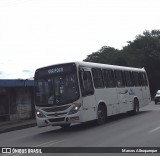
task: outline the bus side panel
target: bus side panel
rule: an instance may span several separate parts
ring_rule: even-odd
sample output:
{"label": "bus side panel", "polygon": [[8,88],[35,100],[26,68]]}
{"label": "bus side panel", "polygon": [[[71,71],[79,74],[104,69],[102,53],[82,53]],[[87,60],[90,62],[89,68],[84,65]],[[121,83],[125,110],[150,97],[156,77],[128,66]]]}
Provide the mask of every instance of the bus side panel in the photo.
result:
{"label": "bus side panel", "polygon": [[143,100],[142,107],[147,105],[151,102],[150,91],[148,86],[143,86],[142,88]]}
{"label": "bus side panel", "polygon": [[135,87],[128,87],[127,92],[127,111],[129,111],[133,110],[134,106],[133,108],[133,103],[135,95]]}
{"label": "bus side panel", "polygon": [[107,116],[112,116],[110,115],[118,114],[120,110],[118,101],[117,92],[116,88],[105,88],[103,89],[95,89],[96,103],[98,104],[102,101],[106,104],[107,108]]}
{"label": "bus side panel", "polygon": [[81,115],[82,122],[88,121],[96,119],[97,116],[96,105],[95,95],[90,95],[88,96],[82,97],[82,104],[83,102],[82,106],[82,110]]}
{"label": "bus side panel", "polygon": [[137,86],[134,88],[135,92],[135,97],[137,97],[139,102],[139,107],[142,107],[143,105],[143,96],[142,87],[141,86]]}

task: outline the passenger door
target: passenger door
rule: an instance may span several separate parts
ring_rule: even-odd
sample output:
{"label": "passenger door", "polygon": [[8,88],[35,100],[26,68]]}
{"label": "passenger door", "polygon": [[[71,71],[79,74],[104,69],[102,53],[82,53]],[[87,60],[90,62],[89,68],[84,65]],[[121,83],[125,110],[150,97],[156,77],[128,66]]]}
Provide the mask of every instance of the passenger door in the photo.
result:
{"label": "passenger door", "polygon": [[83,68],[81,67],[79,71],[79,76],[80,84],[82,99],[83,115],[83,120],[86,121],[87,121],[91,120],[96,119],[97,115],[96,110],[96,101],[95,97],[93,84],[92,79],[90,68],[83,67]]}

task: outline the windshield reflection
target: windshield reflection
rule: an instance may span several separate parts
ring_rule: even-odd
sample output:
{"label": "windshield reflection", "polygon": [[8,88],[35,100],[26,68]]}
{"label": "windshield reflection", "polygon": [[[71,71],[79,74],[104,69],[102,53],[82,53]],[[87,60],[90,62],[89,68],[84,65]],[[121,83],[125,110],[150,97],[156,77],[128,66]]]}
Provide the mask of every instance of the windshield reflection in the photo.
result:
{"label": "windshield reflection", "polygon": [[37,80],[36,83],[36,105],[42,106],[46,106],[57,105],[67,104],[76,100],[79,98],[79,91],[78,87],[77,78],[76,74],[70,73],[71,74],[59,75],[46,79]]}

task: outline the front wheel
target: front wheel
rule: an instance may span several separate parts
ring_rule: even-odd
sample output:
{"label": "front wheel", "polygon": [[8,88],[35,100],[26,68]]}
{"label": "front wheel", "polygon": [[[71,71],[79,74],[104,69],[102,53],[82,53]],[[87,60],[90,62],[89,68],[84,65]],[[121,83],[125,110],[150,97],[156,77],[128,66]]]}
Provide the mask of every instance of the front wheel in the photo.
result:
{"label": "front wheel", "polygon": [[70,124],[64,124],[59,126],[64,129],[68,129],[70,126]]}
{"label": "front wheel", "polygon": [[104,124],[106,121],[106,110],[104,106],[103,105],[99,105],[98,107],[97,116],[97,124],[100,125]]}

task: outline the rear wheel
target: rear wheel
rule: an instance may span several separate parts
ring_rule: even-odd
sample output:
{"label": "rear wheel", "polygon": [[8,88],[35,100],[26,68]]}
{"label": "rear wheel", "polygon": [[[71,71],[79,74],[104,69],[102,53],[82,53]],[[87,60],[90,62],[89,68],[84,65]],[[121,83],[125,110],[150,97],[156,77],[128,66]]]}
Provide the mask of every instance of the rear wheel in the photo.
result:
{"label": "rear wheel", "polygon": [[157,101],[155,99],[155,104],[157,104]]}
{"label": "rear wheel", "polygon": [[104,124],[106,122],[106,118],[107,114],[106,116],[106,110],[104,106],[102,105],[100,105],[98,106],[97,117],[98,115],[97,120],[97,124],[100,125]]}
{"label": "rear wheel", "polygon": [[134,107],[133,114],[135,114],[139,113],[139,103],[138,99],[134,99]]}

